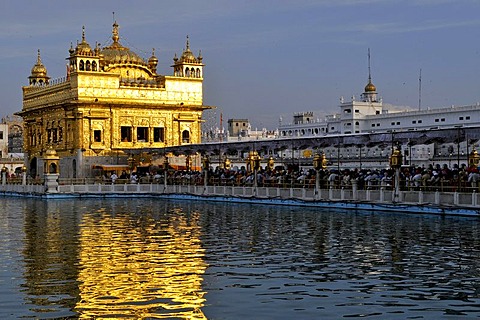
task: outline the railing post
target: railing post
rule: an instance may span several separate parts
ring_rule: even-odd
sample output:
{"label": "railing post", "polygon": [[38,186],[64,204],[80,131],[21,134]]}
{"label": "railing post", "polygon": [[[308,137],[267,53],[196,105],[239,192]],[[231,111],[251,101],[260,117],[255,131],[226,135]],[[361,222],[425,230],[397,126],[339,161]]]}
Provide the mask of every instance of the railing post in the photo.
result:
{"label": "railing post", "polygon": [[358,190],[358,181],[357,179],[353,179],[351,182],[352,186],[352,200],[358,200],[358,194],[357,196]]}
{"label": "railing post", "polygon": [[6,185],[6,172],[7,174],[6,170],[3,169],[6,167],[2,168],[1,175],[2,173],[2,185]]}
{"label": "railing post", "polygon": [[59,174],[55,173],[50,173],[52,174],[44,174],[46,191],[48,193],[58,193],[58,180]]}
{"label": "railing post", "polygon": [[378,201],[383,202],[385,201],[385,190],[383,186],[381,187],[380,188],[380,200]]}

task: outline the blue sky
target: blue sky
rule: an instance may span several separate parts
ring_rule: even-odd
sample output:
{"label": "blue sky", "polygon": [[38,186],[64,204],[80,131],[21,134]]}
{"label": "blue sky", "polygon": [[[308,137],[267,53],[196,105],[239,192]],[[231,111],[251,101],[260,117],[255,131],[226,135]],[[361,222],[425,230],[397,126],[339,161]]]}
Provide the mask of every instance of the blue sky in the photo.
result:
{"label": "blue sky", "polygon": [[121,43],[148,59],[154,46],[159,60],[159,73],[172,74],[171,66],[174,53],[180,54],[185,45],[186,34],[190,36],[191,49],[196,53],[201,50],[206,64],[204,86],[204,104],[217,106],[217,111],[206,116],[217,120],[222,112],[224,121],[230,118],[248,118],[254,127],[276,128],[280,115],[286,123],[291,121],[293,112],[314,111],[320,119],[326,114],[337,112],[340,97],[350,98],[361,94],[368,78],[367,52],[370,47],[372,79],[385,104],[418,108],[419,70],[422,69],[422,109],[473,104],[480,101],[480,0],[338,0],[330,1],[292,0],[202,1],[198,0],[104,1],[44,1],[2,0],[0,4],[0,87],[0,117],[21,110],[22,86],[27,85],[30,71],[36,60],[37,49],[41,50],[42,60],[52,78],[65,76],[65,61],[71,43],[81,39],[81,29],[85,26],[87,40],[93,47],[96,41],[104,45],[110,44],[113,11],[120,28]]}

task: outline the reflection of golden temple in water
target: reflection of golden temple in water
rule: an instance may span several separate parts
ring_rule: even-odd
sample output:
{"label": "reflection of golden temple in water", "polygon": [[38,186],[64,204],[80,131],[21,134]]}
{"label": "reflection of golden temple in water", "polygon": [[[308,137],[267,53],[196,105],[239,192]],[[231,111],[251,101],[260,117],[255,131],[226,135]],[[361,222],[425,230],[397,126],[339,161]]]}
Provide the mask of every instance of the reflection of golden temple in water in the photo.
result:
{"label": "reflection of golden temple in water", "polygon": [[201,309],[205,300],[201,285],[203,280],[202,276],[207,266],[203,260],[204,252],[199,237],[198,215],[186,216],[181,212],[177,214],[166,213],[165,218],[154,219],[151,215],[143,212],[134,225],[131,213],[119,213],[114,216],[106,215],[100,210],[97,214],[84,215],[79,236],[79,292],[80,300],[75,308],[81,318],[89,319],[98,317],[143,319],[152,317],[157,318],[173,318],[206,319]]}

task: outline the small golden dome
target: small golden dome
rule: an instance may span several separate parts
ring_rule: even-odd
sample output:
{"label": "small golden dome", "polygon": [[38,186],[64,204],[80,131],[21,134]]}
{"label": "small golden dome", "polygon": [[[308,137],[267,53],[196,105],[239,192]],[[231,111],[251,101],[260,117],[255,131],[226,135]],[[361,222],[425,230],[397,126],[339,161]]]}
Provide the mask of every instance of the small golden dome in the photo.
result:
{"label": "small golden dome", "polygon": [[55,156],[57,155],[56,151],[52,148],[50,146],[50,148],[46,150],[46,155],[49,156]]}
{"label": "small golden dome", "polygon": [[31,76],[34,77],[47,77],[47,70],[45,66],[43,64],[41,60],[40,54],[40,50],[38,50],[37,59],[37,60],[36,64],[32,67],[31,72]]}
{"label": "small golden dome", "polygon": [[[180,63],[200,63],[190,49],[189,42],[189,38],[187,35],[186,47],[183,52],[179,60]],[[177,62],[176,58],[176,54],[174,60],[176,62]],[[201,56],[200,54],[200,58],[202,58]]]}
{"label": "small golden dome", "polygon": [[76,45],[75,52],[78,54],[87,55],[92,53],[92,50],[89,44],[86,42],[85,37],[85,27],[82,27],[82,42]]}
{"label": "small golden dome", "polygon": [[367,85],[365,87],[365,92],[376,92],[376,88],[370,80]]}
{"label": "small golden dome", "polygon": [[152,56],[149,58],[148,63],[150,65],[154,65],[155,67],[158,63],[158,59],[155,55],[155,48],[153,48],[152,52]]}

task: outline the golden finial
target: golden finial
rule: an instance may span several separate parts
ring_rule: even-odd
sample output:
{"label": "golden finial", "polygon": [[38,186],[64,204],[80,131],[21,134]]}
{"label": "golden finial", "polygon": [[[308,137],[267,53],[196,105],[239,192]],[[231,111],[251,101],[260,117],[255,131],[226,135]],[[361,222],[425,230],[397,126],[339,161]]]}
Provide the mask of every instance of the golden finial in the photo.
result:
{"label": "golden finial", "polygon": [[116,21],[114,21],[112,35],[112,39],[114,43],[118,43],[119,39],[119,35],[118,28],[119,27]]}

